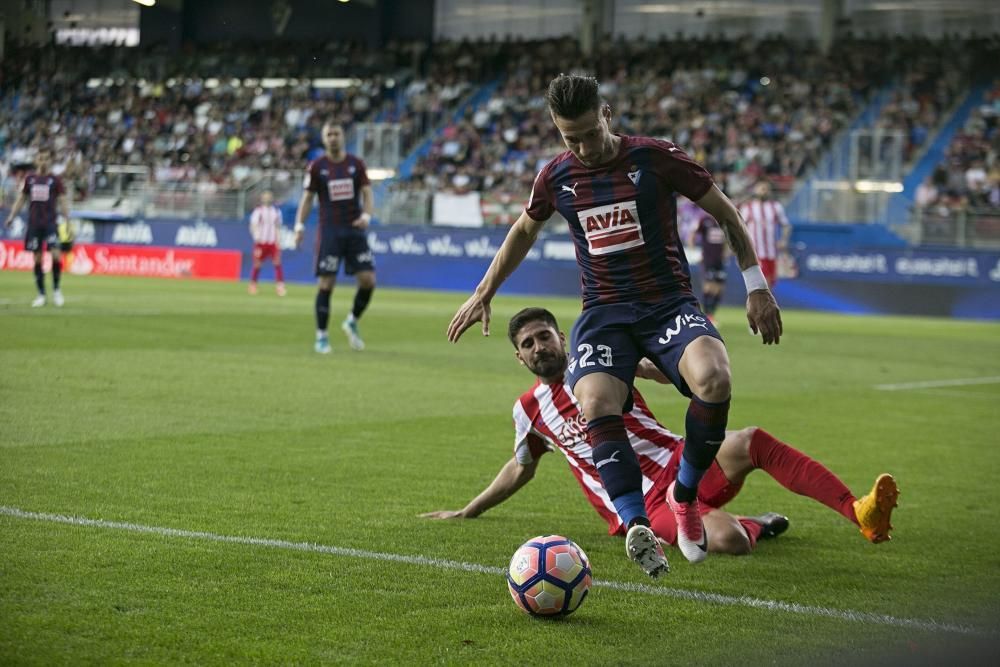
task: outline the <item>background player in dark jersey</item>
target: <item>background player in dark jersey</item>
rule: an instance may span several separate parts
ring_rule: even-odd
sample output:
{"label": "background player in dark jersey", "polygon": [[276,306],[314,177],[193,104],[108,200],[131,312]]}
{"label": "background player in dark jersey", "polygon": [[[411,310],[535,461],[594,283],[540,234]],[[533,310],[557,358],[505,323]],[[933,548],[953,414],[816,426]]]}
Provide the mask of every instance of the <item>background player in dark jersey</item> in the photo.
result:
{"label": "background player in dark jersey", "polygon": [[43,148],[37,152],[34,171],[28,173],[4,225],[9,228],[23,205],[28,202],[28,221],[25,239],[25,249],[31,251],[34,257],[34,274],[38,294],[32,302],[32,307],[43,307],[47,300],[44,279],[43,261],[45,248],[49,250],[52,260],[53,302],[58,308],[63,305],[64,299],[60,289],[62,267],[58,226],[58,213],[68,220],[69,214],[68,202],[63,184],[60,178],[50,173],[51,153]]}
{"label": "background player in dark jersey", "polygon": [[352,309],[341,325],[352,349],[363,350],[364,344],[358,333],[357,322],[369,303],[375,284],[374,258],[368,244],[366,232],[374,209],[374,198],[364,161],[346,152],[344,127],[339,123],[328,121],[322,127],[322,139],[326,152],[308,165],[303,194],[297,211],[295,226],[296,244],[301,243],[306,219],[310,213],[314,196],[319,200],[319,216],[315,271],[318,278],[318,289],[315,305],[317,327],[315,351],[326,354],[331,351],[327,329],[330,313],[330,300],[340,266],[344,266],[345,274],[355,276],[357,288]]}
{"label": "background player in dark jersey", "polygon": [[491,301],[498,288],[525,257],[546,220],[557,210],[569,224],[582,274],[583,311],[573,329],[568,379],[588,421],[588,431],[601,481],[628,530],[625,547],[631,558],[654,578],[667,570],[666,558],[651,529],[644,505],[640,465],[629,443],[622,414],[631,405],[630,390],[639,361],[647,356],[690,401],[686,417],[686,444],[678,475],[666,495],[678,526],[678,546],[690,562],[701,562],[708,551],[697,499],[697,486],[721,447],[727,425],[731,382],[728,355],[719,334],[702,313],[692,292],[687,261],[677,232],[675,193],[682,193],[715,218],[727,235],[748,285],[747,315],[752,331],[761,333],[764,344],[778,343],[782,330],[779,309],[764,280],[746,230],[734,205],[715,185],[707,171],[670,142],[610,133],[611,109],[601,98],[596,78],[560,75],[548,86],[547,101],[551,116],[568,149],[548,163],[537,176],[526,210],[519,216],[473,295],[459,309],[448,328],[448,340],[455,341],[477,321],[482,321],[484,334],[488,334]]}
{"label": "background player in dark jersey", "polygon": [[725,266],[726,252],[725,234],[714,219],[702,211],[697,222],[692,229],[689,244],[700,247],[702,254],[701,260],[702,270],[702,308],[712,323],[716,324],[714,316],[723,294],[726,278]]}

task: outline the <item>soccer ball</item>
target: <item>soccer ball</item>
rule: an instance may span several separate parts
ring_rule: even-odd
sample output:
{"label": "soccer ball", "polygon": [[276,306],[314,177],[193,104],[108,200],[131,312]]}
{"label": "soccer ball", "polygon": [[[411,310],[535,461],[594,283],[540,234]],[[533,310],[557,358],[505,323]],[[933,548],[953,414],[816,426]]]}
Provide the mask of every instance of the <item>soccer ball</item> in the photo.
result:
{"label": "soccer ball", "polygon": [[568,615],[580,607],[588,592],[592,579],[589,560],[583,550],[569,539],[558,535],[546,535],[533,538],[521,546],[513,555],[507,573],[507,582],[510,593],[516,604],[526,613],[537,616],[553,616]]}

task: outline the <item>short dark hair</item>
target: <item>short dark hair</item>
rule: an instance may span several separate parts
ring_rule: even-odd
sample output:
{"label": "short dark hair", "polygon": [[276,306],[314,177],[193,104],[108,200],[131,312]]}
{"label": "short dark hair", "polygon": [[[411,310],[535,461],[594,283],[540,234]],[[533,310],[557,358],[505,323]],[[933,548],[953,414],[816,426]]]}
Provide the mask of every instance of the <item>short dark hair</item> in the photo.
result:
{"label": "short dark hair", "polygon": [[546,96],[546,101],[549,109],[554,115],[571,120],[578,118],[588,112],[599,109],[602,101],[599,92],[599,85],[596,78],[587,76],[561,74],[551,81]]}
{"label": "short dark hair", "polygon": [[539,307],[528,307],[515,314],[511,319],[508,326],[508,337],[512,344],[517,347],[516,337],[520,330],[530,322],[541,321],[552,326],[557,331],[559,331],[559,326],[554,315],[549,310]]}

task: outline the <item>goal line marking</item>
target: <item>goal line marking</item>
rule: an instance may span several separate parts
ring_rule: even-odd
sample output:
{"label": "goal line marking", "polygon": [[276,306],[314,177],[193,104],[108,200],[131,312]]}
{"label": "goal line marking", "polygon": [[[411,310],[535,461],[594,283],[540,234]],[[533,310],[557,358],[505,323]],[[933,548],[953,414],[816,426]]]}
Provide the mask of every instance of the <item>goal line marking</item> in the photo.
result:
{"label": "goal line marking", "polygon": [[[168,537],[326,554],[346,557],[398,563],[502,576],[506,573],[504,568],[417,555],[407,555],[276,539],[216,534],[208,532],[187,530],[29,511],[7,506],[0,506],[0,515],[13,518],[162,536]],[[975,627],[926,619],[907,618],[861,611],[814,606],[743,596],[734,596],[627,582],[594,580],[593,586],[617,591],[650,595],[718,605],[743,607],[911,629],[993,637],[993,631]]]}

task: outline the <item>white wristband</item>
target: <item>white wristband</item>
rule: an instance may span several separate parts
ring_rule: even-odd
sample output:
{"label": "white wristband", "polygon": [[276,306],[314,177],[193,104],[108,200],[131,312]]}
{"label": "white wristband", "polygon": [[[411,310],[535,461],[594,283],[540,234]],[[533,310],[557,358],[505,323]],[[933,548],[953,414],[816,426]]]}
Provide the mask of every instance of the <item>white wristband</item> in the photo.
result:
{"label": "white wristband", "polygon": [[296,233],[303,231],[304,231],[304,225],[297,222],[294,226],[293,231]]}
{"label": "white wristband", "polygon": [[745,283],[747,294],[760,289],[768,289],[768,284],[758,264],[754,265],[741,272]]}
{"label": "white wristband", "polygon": [[367,212],[363,212],[359,218],[364,220],[365,224],[369,224],[371,220],[372,216],[368,213]]}

